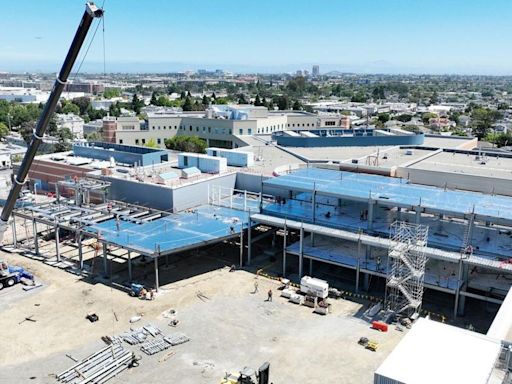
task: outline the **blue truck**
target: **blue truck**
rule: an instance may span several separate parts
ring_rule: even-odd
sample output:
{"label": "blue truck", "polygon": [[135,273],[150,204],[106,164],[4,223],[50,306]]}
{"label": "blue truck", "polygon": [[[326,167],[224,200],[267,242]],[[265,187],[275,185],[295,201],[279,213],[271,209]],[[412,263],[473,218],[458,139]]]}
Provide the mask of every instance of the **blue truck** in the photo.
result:
{"label": "blue truck", "polygon": [[18,266],[12,266],[0,260],[0,290],[6,287],[10,287],[21,282],[22,279],[26,279],[29,280],[34,281],[34,277],[32,273],[29,272],[22,267]]}

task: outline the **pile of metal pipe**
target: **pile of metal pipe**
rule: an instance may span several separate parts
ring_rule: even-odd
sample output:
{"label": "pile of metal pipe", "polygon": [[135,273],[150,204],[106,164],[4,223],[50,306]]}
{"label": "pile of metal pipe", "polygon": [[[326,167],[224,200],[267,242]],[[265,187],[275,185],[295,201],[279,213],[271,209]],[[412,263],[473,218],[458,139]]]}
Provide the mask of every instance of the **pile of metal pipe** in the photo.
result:
{"label": "pile of metal pipe", "polygon": [[57,381],[68,384],[86,384],[88,383],[101,384],[106,382],[117,375],[121,372],[129,367],[134,360],[134,356],[132,352],[123,348],[122,344],[114,343],[85,358],[67,370],[57,375]]}

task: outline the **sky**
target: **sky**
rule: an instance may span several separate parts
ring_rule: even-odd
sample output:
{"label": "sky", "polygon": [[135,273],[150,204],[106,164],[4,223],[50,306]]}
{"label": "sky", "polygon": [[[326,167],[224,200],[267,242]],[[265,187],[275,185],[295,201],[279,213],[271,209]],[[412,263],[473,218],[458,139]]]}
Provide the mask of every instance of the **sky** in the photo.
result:
{"label": "sky", "polygon": [[[237,72],[293,72],[298,69],[311,69],[312,64],[319,64],[321,72],[333,71],[361,73],[407,73],[512,75],[512,0],[208,0],[105,0],[105,33],[100,26],[82,67],[82,72],[103,72],[103,35],[105,39],[106,72],[167,72],[217,68]],[[0,71],[58,71],[71,42],[84,9],[84,0],[3,0],[2,5],[2,22],[0,26]]]}

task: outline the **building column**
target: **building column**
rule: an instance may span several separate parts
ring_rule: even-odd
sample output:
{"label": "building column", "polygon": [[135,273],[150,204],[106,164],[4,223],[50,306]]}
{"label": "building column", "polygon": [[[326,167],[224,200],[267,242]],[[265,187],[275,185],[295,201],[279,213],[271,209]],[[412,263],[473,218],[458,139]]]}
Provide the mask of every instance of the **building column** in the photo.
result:
{"label": "building column", "polygon": [[355,288],[356,294],[359,290],[359,284],[360,266],[360,253],[361,245],[361,241],[359,238],[357,246],[357,255],[356,274],[356,279]]}
{"label": "building column", "polygon": [[312,218],[314,224],[316,220],[316,187],[315,187],[312,194]]}
{"label": "building column", "polygon": [[[252,222],[250,218],[249,217],[248,232],[248,241],[247,239],[248,245],[248,252],[247,250],[248,257],[248,261],[247,263],[250,267],[252,255],[252,235],[251,231],[252,227]],[[275,232],[274,235],[275,237]]]}
{"label": "building column", "polygon": [[158,261],[158,256],[156,256],[155,258],[154,256],[154,260],[155,278],[155,288],[158,293],[159,287],[159,278]]}
{"label": "building column", "polygon": [[415,208],[416,213],[415,218],[415,222],[416,224],[420,224],[421,222],[421,213],[422,209],[421,206],[418,206],[416,207]]}
{"label": "building column", "polygon": [[55,236],[56,254],[57,262],[59,262],[61,261],[60,248],[60,233],[58,224],[56,224],[55,227]]}
{"label": "building column", "polygon": [[35,255],[39,255],[39,251],[38,236],[37,223],[35,219],[32,220],[33,228],[34,247],[34,251]]}
{"label": "building column", "polygon": [[303,271],[303,246],[304,230],[302,226],[300,229],[300,233],[299,252],[299,281],[302,277]]}
{"label": "building column", "polygon": [[309,276],[312,276],[313,274],[313,260],[311,257],[309,260]]}
{"label": "building column", "polygon": [[373,229],[373,223],[374,211],[375,201],[374,201],[370,198],[368,201],[368,208],[367,223],[367,227],[368,231],[372,231]]}
{"label": "building column", "polygon": [[286,275],[286,257],[287,251],[286,253],[287,241],[287,229],[286,222],[285,220],[284,227],[283,246],[283,269],[282,274],[284,278]]}
{"label": "building column", "polygon": [[13,248],[16,249],[17,247],[17,241],[16,228],[16,224],[15,217],[16,216],[12,215],[12,234]]}
{"label": "building column", "polygon": [[84,265],[83,257],[82,242],[82,235],[80,231],[77,232],[78,237],[77,241],[79,257],[79,265],[80,271],[83,271]]}
{"label": "building column", "polygon": [[132,264],[131,255],[131,251],[128,251],[128,272],[129,282],[132,282]]}
{"label": "building column", "polygon": [[107,244],[105,243],[102,244],[103,248],[103,266],[104,274],[107,275],[108,275],[108,267],[107,263],[108,259],[107,255],[108,251],[107,248]]}
{"label": "building column", "polygon": [[240,235],[240,248],[239,263],[239,267],[242,268],[243,266],[243,245],[244,247],[243,240],[243,226],[242,224]]}
{"label": "building column", "polygon": [[464,265],[462,257],[459,261],[459,268],[458,272],[457,285],[455,294],[454,317],[455,319],[459,315],[463,315],[465,307],[465,296],[460,296],[460,292],[466,290],[466,286],[467,274],[465,273],[467,270],[467,266]]}

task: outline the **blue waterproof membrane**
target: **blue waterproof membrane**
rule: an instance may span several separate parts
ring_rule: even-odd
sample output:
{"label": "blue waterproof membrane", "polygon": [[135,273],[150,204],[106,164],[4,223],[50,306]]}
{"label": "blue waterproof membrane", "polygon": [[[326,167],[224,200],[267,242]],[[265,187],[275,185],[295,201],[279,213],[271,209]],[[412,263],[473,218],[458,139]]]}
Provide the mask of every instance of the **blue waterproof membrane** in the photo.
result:
{"label": "blue waterproof membrane", "polygon": [[205,205],[192,211],[182,212],[141,224],[137,224],[129,221],[119,220],[119,230],[116,220],[112,219],[95,225],[88,226],[87,231],[101,235],[104,241],[149,255],[156,254],[168,254],[185,247],[196,246],[240,232],[242,228],[247,228],[249,220],[249,213],[239,210],[229,208]]}
{"label": "blue waterproof membrane", "polygon": [[311,191],[316,190],[318,194],[325,194],[347,198],[360,199],[366,199],[370,197],[375,200],[392,203],[402,206],[419,206],[459,214],[471,213],[473,210],[478,215],[512,220],[512,197],[489,195],[473,192],[455,190],[449,190],[410,183],[406,180],[390,177],[312,168],[304,168],[291,173],[264,181],[265,186],[295,191]]}

